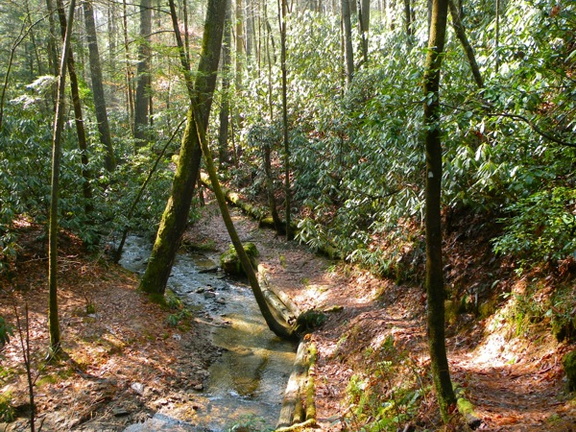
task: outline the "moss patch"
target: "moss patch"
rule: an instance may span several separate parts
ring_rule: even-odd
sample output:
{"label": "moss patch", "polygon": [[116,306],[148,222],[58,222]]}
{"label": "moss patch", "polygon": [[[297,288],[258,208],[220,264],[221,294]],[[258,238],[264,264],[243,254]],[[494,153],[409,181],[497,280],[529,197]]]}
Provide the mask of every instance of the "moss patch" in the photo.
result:
{"label": "moss patch", "polygon": [[568,386],[570,391],[576,391],[576,351],[572,351],[564,356],[563,363],[564,369],[568,379]]}

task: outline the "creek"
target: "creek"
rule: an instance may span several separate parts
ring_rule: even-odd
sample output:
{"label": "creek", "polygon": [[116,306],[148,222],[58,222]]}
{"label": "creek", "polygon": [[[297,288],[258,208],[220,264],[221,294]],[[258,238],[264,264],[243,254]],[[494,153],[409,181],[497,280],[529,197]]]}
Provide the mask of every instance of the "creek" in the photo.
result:
{"label": "creek", "polygon": [[[222,354],[209,370],[210,374],[204,390],[193,395],[194,403],[202,408],[197,410],[193,423],[184,423],[161,411],[147,422],[129,426],[124,432],[163,431],[167,432],[186,431],[219,432],[226,431],[236,424],[251,424],[258,430],[272,429],[278,420],[283,395],[295,357],[295,346],[276,337],[268,328],[248,287],[238,282],[229,280],[216,269],[217,256],[205,254],[179,254],[175,260],[168,286],[194,314],[210,324],[213,344],[221,348]],[[123,267],[140,274],[144,272],[151,247],[145,239],[133,236],[128,238],[120,263]]]}

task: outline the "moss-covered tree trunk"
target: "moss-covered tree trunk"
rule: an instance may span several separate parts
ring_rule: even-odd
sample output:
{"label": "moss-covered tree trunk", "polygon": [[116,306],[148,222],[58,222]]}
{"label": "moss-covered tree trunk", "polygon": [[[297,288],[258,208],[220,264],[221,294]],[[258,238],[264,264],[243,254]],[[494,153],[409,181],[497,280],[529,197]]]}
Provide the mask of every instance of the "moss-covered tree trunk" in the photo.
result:
{"label": "moss-covered tree trunk", "polygon": [[424,79],[424,122],[426,153],[426,284],[428,299],[427,317],[429,345],[433,376],[442,418],[447,422],[451,407],[456,401],[451,382],[445,344],[445,316],[444,303],[445,297],[443,276],[442,253],[441,212],[442,151],[439,122],[440,111],[439,96],[440,69],[445,40],[448,0],[434,0],[433,4]]}
{"label": "moss-covered tree trunk", "polygon": [[187,224],[189,211],[199,172],[202,152],[198,138],[206,132],[197,130],[198,125],[207,125],[215,86],[222,41],[226,4],[226,0],[209,0],[204,31],[202,51],[195,82],[193,86],[191,80],[185,52],[180,53],[191,101],[188,116],[170,196],[163,214],[148,264],[140,284],[140,289],[151,294],[163,295],[182,236]]}

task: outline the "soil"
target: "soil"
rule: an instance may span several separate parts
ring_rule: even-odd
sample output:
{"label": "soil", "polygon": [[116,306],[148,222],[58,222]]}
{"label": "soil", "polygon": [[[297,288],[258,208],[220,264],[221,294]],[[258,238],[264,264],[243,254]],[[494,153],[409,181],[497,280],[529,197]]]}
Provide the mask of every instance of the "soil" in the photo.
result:
{"label": "soil", "polygon": [[[34,389],[42,431],[122,431],[127,425],[149,418],[160,406],[192,420],[195,410],[203,409],[193,401],[207,379],[207,368],[219,353],[210,343],[208,327],[196,316],[174,328],[166,320],[175,312],[150,302],[137,289],[137,278],[123,269],[87,254],[79,240],[63,232],[60,244],[60,308],[63,344],[68,357],[53,365],[43,360],[48,342],[46,330],[46,256],[41,228],[23,223],[20,229],[22,251],[9,278],[2,279],[0,314],[15,324],[15,312],[23,319],[28,304],[33,373],[39,376]],[[317,309],[329,317],[323,326],[305,338],[317,348],[318,356],[314,371],[318,431],[359,431],[361,419],[349,385],[354,376],[367,378],[368,385],[381,386],[383,380],[412,379],[425,389],[409,419],[398,417],[397,430],[439,430],[440,425],[431,388],[425,329],[426,297],[421,285],[399,285],[343,263],[316,256],[305,247],[258,228],[258,224],[234,210],[233,217],[242,240],[255,242],[260,252],[260,266],[273,286],[287,293],[301,310]],[[561,432],[576,431],[576,402],[567,387],[560,359],[575,346],[557,342],[544,327],[532,326],[527,335],[512,334],[501,314],[488,314],[483,318],[471,313],[461,313],[451,322],[447,342],[452,376],[462,394],[474,405],[473,427],[485,431],[542,431]],[[29,430],[25,416],[29,408],[22,355],[17,336],[0,353],[0,385],[4,394],[10,392],[17,417],[14,422],[0,425],[0,431]],[[203,218],[188,229],[185,238],[186,245],[201,245],[223,251],[228,248],[229,238],[213,203],[203,209]],[[446,271],[455,275],[448,280],[474,285],[471,269],[492,269],[496,264],[480,252],[484,265],[473,260],[475,245],[468,244],[468,254],[458,251],[459,259],[451,260]],[[367,371],[377,371],[376,351],[381,353],[389,340],[395,353],[402,356],[404,369],[393,369],[397,374],[365,376]],[[499,276],[476,270],[477,280],[483,286]],[[483,302],[494,300],[482,290]],[[469,280],[458,278],[466,269]],[[459,239],[459,244],[466,245],[466,239]],[[452,430],[463,429],[454,423]]]}

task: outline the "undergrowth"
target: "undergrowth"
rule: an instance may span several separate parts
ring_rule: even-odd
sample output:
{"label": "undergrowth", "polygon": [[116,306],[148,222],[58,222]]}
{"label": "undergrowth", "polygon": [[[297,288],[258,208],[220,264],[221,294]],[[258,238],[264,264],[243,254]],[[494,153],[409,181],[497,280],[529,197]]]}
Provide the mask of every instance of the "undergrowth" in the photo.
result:
{"label": "undergrowth", "polygon": [[574,314],[576,307],[576,295],[570,282],[564,282],[554,286],[546,284],[544,280],[535,278],[528,282],[522,290],[505,294],[504,298],[512,298],[512,304],[506,318],[511,325],[514,336],[527,337],[536,325],[546,328],[555,336],[558,341],[574,341],[576,337],[576,318]]}
{"label": "undergrowth", "polygon": [[421,407],[429,405],[432,393],[432,385],[427,371],[417,364],[407,351],[397,348],[393,336],[388,336],[378,349],[367,348],[364,353],[363,370],[357,372],[351,378],[347,388],[347,394],[349,405],[348,415],[345,420],[348,430],[359,432],[383,432],[401,430],[409,423],[413,423],[418,418]]}

